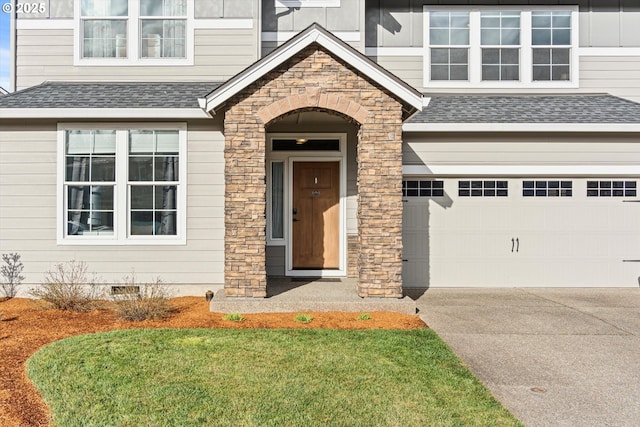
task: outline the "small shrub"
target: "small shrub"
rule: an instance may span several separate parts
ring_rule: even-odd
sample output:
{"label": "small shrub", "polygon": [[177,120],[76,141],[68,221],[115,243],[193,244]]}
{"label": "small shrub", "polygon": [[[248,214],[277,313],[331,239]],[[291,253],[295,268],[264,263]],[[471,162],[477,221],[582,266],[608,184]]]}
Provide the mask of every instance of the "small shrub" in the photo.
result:
{"label": "small shrub", "polygon": [[2,254],[2,259],[5,264],[0,269],[0,273],[2,276],[2,281],[1,285],[3,294],[7,298],[14,298],[17,294],[18,288],[25,278],[21,273],[24,267],[23,263],[20,260],[21,256],[17,253],[10,253],[8,254]]}
{"label": "small shrub", "polygon": [[310,323],[313,319],[313,318],[314,317],[309,314],[299,314],[295,316],[294,321],[306,324]]}
{"label": "small shrub", "polygon": [[237,322],[240,322],[246,319],[241,315],[243,314],[235,313],[228,313],[230,314],[226,314],[223,318],[225,320]]}
{"label": "small shrub", "polygon": [[[172,311],[170,304],[171,291],[168,287],[161,279],[157,278],[153,282],[145,283],[141,283],[137,282],[135,275],[133,274],[124,277],[121,285],[113,288],[111,299],[114,304],[114,310],[117,316],[123,320],[133,321],[154,320],[167,317]],[[119,292],[114,291],[117,288]]]}
{"label": "small shrub", "polygon": [[55,264],[54,268],[45,273],[45,278],[39,287],[32,290],[30,294],[49,303],[53,308],[78,312],[87,311],[97,308],[97,302],[104,294],[102,286],[98,281],[94,272],[89,279],[86,263],[74,260],[67,263],[61,263]]}
{"label": "small shrub", "polygon": [[367,313],[362,313],[358,315],[357,320],[360,321],[369,320],[371,319],[371,315]]}

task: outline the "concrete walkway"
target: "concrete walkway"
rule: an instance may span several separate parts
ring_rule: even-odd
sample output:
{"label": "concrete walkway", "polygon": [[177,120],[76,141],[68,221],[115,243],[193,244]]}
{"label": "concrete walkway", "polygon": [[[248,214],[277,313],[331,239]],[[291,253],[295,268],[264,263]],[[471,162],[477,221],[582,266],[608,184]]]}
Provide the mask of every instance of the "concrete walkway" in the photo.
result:
{"label": "concrete walkway", "polygon": [[504,405],[528,426],[640,426],[640,289],[430,289],[416,299],[420,315],[451,347]]}

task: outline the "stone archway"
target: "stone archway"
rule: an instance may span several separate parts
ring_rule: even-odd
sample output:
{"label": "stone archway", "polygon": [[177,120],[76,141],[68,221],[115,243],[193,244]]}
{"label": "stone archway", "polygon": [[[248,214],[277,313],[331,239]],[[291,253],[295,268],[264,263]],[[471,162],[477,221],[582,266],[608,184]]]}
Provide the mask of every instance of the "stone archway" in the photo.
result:
{"label": "stone archway", "polygon": [[297,110],[314,109],[330,110],[347,117],[359,124],[357,156],[358,218],[358,252],[357,256],[358,294],[363,297],[402,297],[402,202],[401,195],[402,171],[402,104],[385,90],[375,85],[318,45],[311,45],[294,56],[280,67],[266,74],[230,100],[225,115],[225,292],[226,296],[266,297],[265,231],[266,227],[265,126],[277,118]]}

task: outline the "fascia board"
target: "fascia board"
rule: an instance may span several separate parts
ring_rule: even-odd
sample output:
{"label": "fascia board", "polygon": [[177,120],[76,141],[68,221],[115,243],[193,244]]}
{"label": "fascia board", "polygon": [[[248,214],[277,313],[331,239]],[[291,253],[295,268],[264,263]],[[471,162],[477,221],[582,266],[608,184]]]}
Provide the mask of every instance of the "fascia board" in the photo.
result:
{"label": "fascia board", "polygon": [[640,132],[640,123],[405,123],[403,126],[403,132],[610,132]]}
{"label": "fascia board", "polygon": [[212,117],[199,108],[179,109],[131,108],[95,108],[91,109],[77,108],[14,108],[12,109],[0,109],[0,119],[40,118],[45,119],[49,118],[72,119],[129,119],[133,118],[150,119],[189,119],[208,118]]}

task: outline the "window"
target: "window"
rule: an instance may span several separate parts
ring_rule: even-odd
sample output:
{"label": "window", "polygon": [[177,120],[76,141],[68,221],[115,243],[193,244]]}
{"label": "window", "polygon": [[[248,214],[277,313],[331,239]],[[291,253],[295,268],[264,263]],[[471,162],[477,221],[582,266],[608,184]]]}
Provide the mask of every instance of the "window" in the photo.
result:
{"label": "window", "polygon": [[276,162],[272,162],[271,181],[271,239],[284,239],[284,162],[280,161]]}
{"label": "window", "polygon": [[432,12],[429,17],[430,21],[430,40],[432,47],[430,51],[431,59],[431,76],[432,80],[468,80],[469,34],[469,12],[454,12],[444,11],[442,12]]}
{"label": "window", "polygon": [[113,235],[114,219],[115,152],[116,146],[115,131],[95,131],[67,131],[65,149],[65,178],[64,191],[66,202],[66,213],[67,235]]}
{"label": "window", "polygon": [[511,12],[494,11],[494,12],[481,12],[481,35],[482,57],[482,80],[519,80],[520,24],[520,12]]}
{"label": "window", "polygon": [[566,11],[551,11],[539,12],[533,11],[532,16],[533,72],[533,80],[539,81],[550,80],[570,80],[571,24],[571,13]]}
{"label": "window", "polygon": [[439,197],[444,196],[443,181],[425,180],[403,180],[402,189],[404,197]]}
{"label": "window", "polygon": [[587,197],[637,197],[637,181],[587,181]]}
{"label": "window", "polygon": [[116,64],[133,65],[191,65],[193,61],[193,28],[189,23],[193,21],[194,7],[192,2],[185,0],[81,0],[76,7],[77,24],[76,53],[76,65],[112,65]]}
{"label": "window", "polygon": [[186,28],[187,16],[185,0],[140,0],[141,56],[145,58],[184,58],[186,54],[185,49]]}
{"label": "window", "polygon": [[139,243],[183,243],[185,239],[186,217],[185,172],[180,160],[185,158],[186,140],[185,127],[181,125],[154,125],[148,128],[144,127],[111,129],[100,126],[93,129],[84,125],[61,125],[61,167],[59,172],[63,201],[60,214],[63,224],[58,233],[60,243],[118,244]]}
{"label": "window", "polygon": [[179,182],[179,136],[177,130],[166,131],[132,130],[129,134],[129,191],[131,215],[130,220],[130,235],[176,235],[177,197]]}
{"label": "window", "polygon": [[424,42],[428,50],[424,58],[425,87],[462,87],[510,88],[529,87],[572,88],[578,85],[577,79],[579,62],[577,57],[578,29],[578,8],[573,6],[504,6],[484,7],[424,6],[425,17]]}
{"label": "window", "polygon": [[552,180],[550,181],[523,181],[523,196],[528,197],[572,197],[572,181],[562,181]]}
{"label": "window", "polygon": [[82,58],[127,58],[127,52],[128,0],[81,0],[81,20]]}
{"label": "window", "polygon": [[476,180],[472,181],[459,181],[458,186],[459,190],[458,193],[460,197],[504,197],[508,196],[508,181],[482,180]]}

